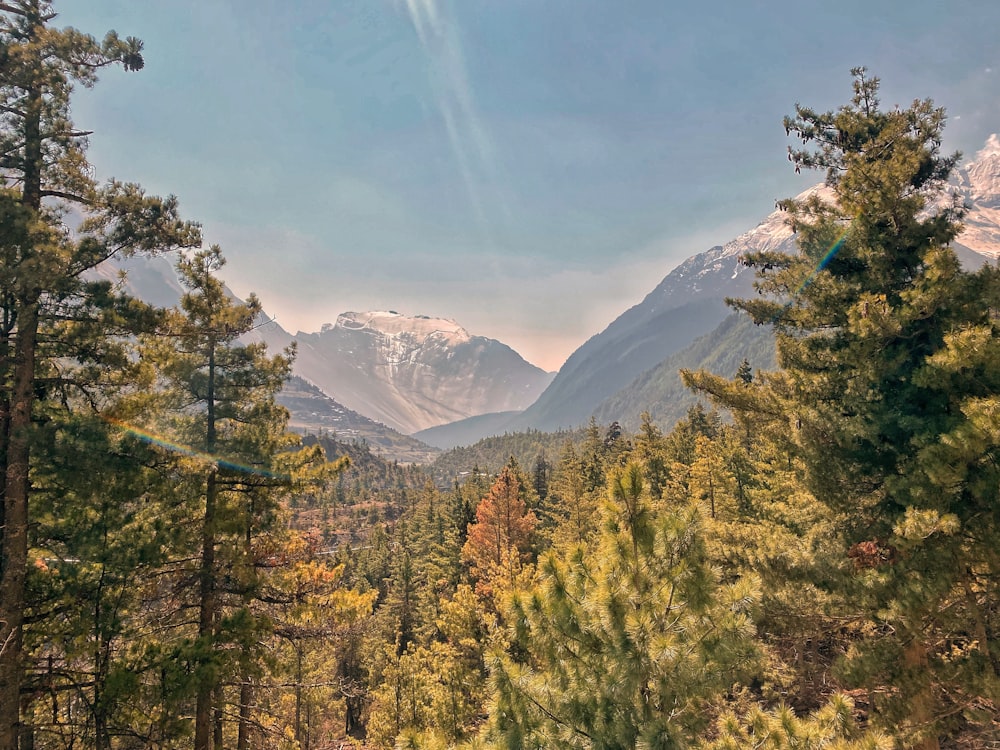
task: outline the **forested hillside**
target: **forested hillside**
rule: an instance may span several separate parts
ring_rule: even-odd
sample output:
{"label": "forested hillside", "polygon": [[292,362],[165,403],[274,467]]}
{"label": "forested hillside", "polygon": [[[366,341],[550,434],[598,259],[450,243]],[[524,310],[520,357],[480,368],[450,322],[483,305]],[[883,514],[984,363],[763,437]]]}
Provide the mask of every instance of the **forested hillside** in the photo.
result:
{"label": "forested hillside", "polygon": [[[732,304],[776,334],[778,367],[766,373],[745,362],[731,373],[685,372],[686,383],[729,415],[696,405],[666,434],[646,412],[633,431],[592,421],[582,435],[531,433],[496,440],[438,460],[434,481],[419,468],[384,461],[363,443],[295,436],[277,397],[296,353],[240,342],[260,315],[259,299],[233,300],[220,280],[223,251],[202,245],[200,227],[181,218],[176,199],[151,197],[133,182],[94,183],[86,155],[87,133],[69,118],[73,85],[92,85],[104,67],[143,68],[141,41],[58,29],[47,0],[0,2],[0,494],[0,750],[443,748],[772,749],[989,748],[1000,739],[1000,268],[964,271],[951,248],[964,212],[945,187],[959,156],[940,153],[944,113],[928,101],[883,110],[877,80],[857,68],[851,102],[831,113],[799,106],[784,127],[801,142],[789,154],[797,169],[824,169],[834,198],[783,201],[800,252],[749,254],[761,294]],[[175,309],[156,309],[87,274],[108,256],[178,250],[183,296]],[[64,220],[71,209],[84,218],[71,229]]]}
{"label": "forested hillside", "polygon": [[545,472],[557,458],[567,443],[578,444],[585,438],[583,430],[546,433],[535,430],[529,430],[524,432],[512,433],[482,439],[469,446],[458,447],[441,453],[428,467],[439,487],[447,487],[472,473],[481,472],[494,475],[513,457],[523,466]]}

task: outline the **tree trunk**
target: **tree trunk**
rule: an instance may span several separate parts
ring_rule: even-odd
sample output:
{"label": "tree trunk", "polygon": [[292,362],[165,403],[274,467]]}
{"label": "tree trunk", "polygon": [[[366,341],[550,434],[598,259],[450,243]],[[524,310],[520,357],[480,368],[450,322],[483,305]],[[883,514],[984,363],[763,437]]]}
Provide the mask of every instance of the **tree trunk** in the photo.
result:
{"label": "tree trunk", "polygon": [[934,700],[928,674],[928,660],[926,644],[915,634],[904,647],[904,666],[907,670],[919,675],[920,682],[915,695],[912,700],[910,712],[910,721],[913,728],[917,730],[917,740],[908,747],[912,750],[940,750],[939,740],[933,729],[933,714]]}
{"label": "tree trunk", "polygon": [[247,669],[242,676],[240,691],[239,720],[237,742],[237,750],[248,750],[249,746],[249,739],[251,727],[250,723],[251,715],[251,703],[253,699],[253,689]]}
{"label": "tree trunk", "polygon": [[[20,730],[20,691],[22,679],[23,618],[27,561],[30,445],[29,432],[33,407],[40,290],[31,289],[23,277],[16,283],[19,288],[14,298],[16,319],[14,339],[13,386],[9,409],[3,506],[2,549],[0,553],[0,750],[17,750]],[[41,204],[41,172],[43,163],[41,125],[42,92],[39,82],[33,81],[27,95],[26,115],[24,121],[24,155],[22,204],[37,212]],[[38,4],[34,2],[29,37],[35,43],[42,27]],[[24,254],[31,254],[32,248],[24,248]]]}
{"label": "tree trunk", "polygon": [[[203,520],[201,565],[200,574],[200,609],[198,638],[209,644],[215,631],[215,510],[217,491],[216,476],[213,471],[207,478],[205,513]],[[195,717],[195,750],[210,750],[212,745],[213,707],[214,688],[218,680],[214,667],[207,672],[213,677],[202,676],[198,684]]]}
{"label": "tree trunk", "polygon": [[224,750],[223,739],[224,735],[223,730],[223,711],[222,709],[224,697],[222,684],[217,682],[213,695],[213,746],[214,750]]}
{"label": "tree trunk", "polygon": [[27,562],[29,471],[30,446],[29,433],[34,396],[35,352],[38,324],[38,301],[26,299],[21,308],[15,347],[14,382],[10,413],[10,431],[7,443],[7,467],[4,497],[2,557],[0,561],[0,750],[16,750],[18,746],[22,668],[22,633]]}
{"label": "tree trunk", "polygon": [[[200,575],[200,609],[198,639],[210,644],[209,651],[214,651],[214,638],[217,606],[215,591],[215,527],[216,505],[218,493],[217,476],[214,466],[206,480],[205,508],[202,531],[202,549]],[[194,750],[211,750],[214,738],[214,717],[213,704],[219,679],[214,666],[199,681],[196,701]],[[207,347],[208,369],[206,408],[206,451],[211,456],[215,450],[216,435],[214,398],[215,392],[215,340],[210,340]]]}

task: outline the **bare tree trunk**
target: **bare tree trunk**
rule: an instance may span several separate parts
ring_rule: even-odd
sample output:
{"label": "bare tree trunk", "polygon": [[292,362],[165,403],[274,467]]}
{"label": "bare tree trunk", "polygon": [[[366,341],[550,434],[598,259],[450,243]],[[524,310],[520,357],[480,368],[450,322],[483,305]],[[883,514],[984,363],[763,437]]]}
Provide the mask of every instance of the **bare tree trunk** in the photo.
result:
{"label": "bare tree trunk", "polygon": [[[200,593],[199,640],[212,641],[215,632],[217,608],[215,586],[216,582],[215,545],[216,507],[218,495],[217,475],[213,467],[208,476],[206,482],[205,508],[202,531],[202,550],[200,576]],[[219,680],[213,668],[210,672],[212,679],[204,677],[199,681],[196,702],[194,750],[210,750],[214,737],[214,701]],[[214,454],[216,438],[215,411],[215,341],[210,339],[207,347],[208,365],[206,408],[206,449],[209,455]],[[214,652],[214,642],[210,648]]]}
{"label": "bare tree trunk", "polygon": [[0,750],[17,750],[20,725],[20,691],[23,671],[22,658],[22,633],[27,562],[29,471],[30,447],[29,433],[34,396],[35,348],[38,325],[38,302],[29,300],[21,308],[15,349],[14,384],[10,415],[10,432],[7,444],[7,467],[3,501],[3,535],[0,562]]}
{"label": "bare tree trunk", "polygon": [[216,684],[213,696],[213,746],[214,750],[224,750],[223,743],[223,714],[222,707],[224,698],[222,684]]}
{"label": "bare tree trunk", "polygon": [[[910,750],[940,750],[939,739],[932,729],[934,700],[930,681],[922,679],[916,694],[912,700],[910,711],[910,719],[913,726],[918,732],[919,739],[909,746]],[[928,658],[926,645],[918,635],[913,635],[904,648],[904,667],[927,678]]]}
{"label": "bare tree trunk", "polygon": [[251,703],[253,699],[253,687],[250,681],[249,670],[243,670],[240,691],[240,697],[239,718],[237,742],[237,750],[248,750],[249,746],[251,710]]}
{"label": "bare tree trunk", "polygon": [[[200,611],[198,635],[201,640],[210,641],[215,631],[215,518],[217,489],[215,472],[209,474],[207,482],[205,513],[203,520],[200,580]],[[217,679],[201,678],[197,689],[195,719],[195,750],[210,750],[212,743],[213,701]]]}

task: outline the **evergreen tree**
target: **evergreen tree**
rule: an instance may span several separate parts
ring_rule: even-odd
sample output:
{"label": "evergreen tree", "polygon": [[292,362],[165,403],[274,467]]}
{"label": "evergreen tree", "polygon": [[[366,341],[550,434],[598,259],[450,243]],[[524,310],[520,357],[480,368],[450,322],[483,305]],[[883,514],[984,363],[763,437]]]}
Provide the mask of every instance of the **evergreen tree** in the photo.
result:
{"label": "evergreen tree", "polygon": [[541,506],[542,530],[550,540],[550,546],[557,547],[565,545],[574,546],[582,543],[596,532],[598,526],[597,515],[599,504],[597,493],[585,489],[586,480],[583,463],[572,441],[567,440],[563,445],[559,461],[550,484],[550,493],[546,503]]}
{"label": "evergreen tree", "polygon": [[640,428],[635,440],[635,447],[634,458],[644,466],[651,495],[656,501],[661,497],[669,475],[664,437],[660,429],[653,422],[649,411],[644,411],[640,416]]}
{"label": "evergreen tree", "polygon": [[575,748],[614,749],[690,747],[705,728],[709,707],[757,657],[751,613],[757,596],[750,580],[721,586],[706,557],[698,510],[690,505],[658,513],[651,505],[643,484],[641,467],[633,463],[612,475],[600,539],[593,552],[581,546],[568,554],[547,554],[539,564],[539,585],[515,596],[509,616],[512,642],[507,654],[496,654],[491,664],[495,693],[490,732],[507,748]]}
{"label": "evergreen tree", "polygon": [[783,706],[771,712],[753,708],[740,716],[728,711],[716,721],[716,738],[700,745],[701,750],[741,750],[748,747],[757,750],[784,750],[791,747],[800,750],[890,750],[895,746],[892,738],[882,733],[858,731],[853,715],[854,705],[849,696],[837,695],[823,707],[806,718],[797,717],[789,708]]}
{"label": "evergreen tree", "polygon": [[[49,0],[11,0],[0,5],[0,205],[0,390],[0,491],[3,495],[2,550],[0,557],[0,735],[0,749],[16,748],[23,661],[23,622],[31,486],[32,428],[45,362],[76,353],[54,345],[66,339],[47,337],[55,322],[95,317],[96,308],[111,301],[106,286],[85,280],[85,272],[117,253],[162,250],[199,243],[197,229],[178,220],[175,201],[146,197],[138,186],[113,182],[99,188],[91,178],[85,154],[87,132],[75,128],[69,115],[73,84],[92,86],[100,69],[117,63],[132,71],[142,67],[141,42],[110,33],[101,41],[72,29],[58,30],[51,25],[55,17]],[[83,222],[73,234],[64,225],[69,207],[83,215]]]}
{"label": "evergreen tree", "polygon": [[[235,748],[275,746],[278,738],[292,737],[300,748],[321,747],[342,731],[355,732],[357,719],[350,702],[362,688],[352,669],[356,655],[351,652],[370,614],[376,595],[375,591],[360,593],[344,586],[342,565],[332,565],[318,555],[314,539],[295,536],[283,546],[284,563],[264,583],[264,593],[274,633],[270,658],[276,662],[273,672],[283,684],[281,689],[264,691],[262,685],[255,700],[240,702],[241,720]],[[269,730],[263,741],[251,744],[250,737],[256,726]],[[250,715],[250,708],[261,702],[266,707],[255,716]]]}
{"label": "evergreen tree", "polygon": [[196,633],[188,655],[195,677],[195,748],[200,750],[223,745],[223,688],[227,680],[248,684],[244,673],[258,656],[252,652],[269,626],[267,618],[249,606],[260,588],[257,546],[277,524],[280,498],[308,475],[307,465],[321,463],[322,451],[318,445],[292,453],[299,440],[285,431],[288,414],[274,399],[291,368],[290,352],[270,358],[263,344],[240,345],[238,338],[252,329],[261,309],[254,295],[242,304],[231,299],[215,274],[224,262],[218,246],[179,260],[178,273],[187,291],[181,299],[181,309],[169,318],[160,334],[147,342],[142,355],[155,364],[163,382],[160,409],[153,417],[156,428],[182,447],[178,468],[182,478],[176,491],[189,505],[191,517],[199,520],[191,526],[197,588],[193,604],[198,613]]}
{"label": "evergreen tree", "polygon": [[530,560],[534,529],[538,519],[527,505],[527,484],[515,461],[511,459],[497,477],[486,496],[482,498],[476,512],[476,522],[469,525],[467,539],[462,551],[462,558],[469,563],[472,576],[477,582],[477,591],[487,599],[494,596],[496,589],[509,590],[515,585],[522,572],[524,564]]}
{"label": "evergreen tree", "polygon": [[27,682],[32,698],[22,701],[22,744],[44,747],[46,736],[61,735],[67,744],[79,743],[103,750],[112,746],[113,738],[128,735],[152,742],[163,737],[147,721],[155,709],[142,685],[151,679],[150,664],[143,656],[139,641],[150,632],[154,606],[149,584],[161,570],[173,540],[173,524],[156,498],[169,494],[149,448],[131,434],[110,430],[99,416],[79,414],[70,419],[44,423],[43,440],[35,444],[37,465],[33,473],[31,565],[25,651],[34,667]]}
{"label": "evergreen tree", "polygon": [[[1000,392],[1000,373],[988,363],[996,362],[998,268],[988,265],[976,274],[964,273],[949,245],[958,233],[961,209],[947,194],[946,181],[959,156],[939,153],[945,113],[928,101],[916,101],[908,109],[881,110],[877,79],[856,68],[853,100],[835,112],[820,113],[801,106],[785,124],[808,148],[789,151],[798,166],[826,169],[833,202],[819,196],[781,202],[800,241],[797,256],[759,252],[746,260],[759,271],[759,289],[773,298],[735,301],[759,323],[775,325],[783,377],[772,378],[765,401],[781,408],[810,492],[839,517],[845,575],[837,578],[844,598],[859,607],[874,636],[852,646],[843,672],[851,682],[869,687],[878,716],[886,727],[899,724],[910,746],[933,750],[945,734],[982,725],[980,702],[1000,699],[997,622],[992,611],[997,600],[998,484],[996,429],[985,424]],[[693,384],[717,391],[711,378],[691,377]],[[972,373],[957,364],[975,362]]]}

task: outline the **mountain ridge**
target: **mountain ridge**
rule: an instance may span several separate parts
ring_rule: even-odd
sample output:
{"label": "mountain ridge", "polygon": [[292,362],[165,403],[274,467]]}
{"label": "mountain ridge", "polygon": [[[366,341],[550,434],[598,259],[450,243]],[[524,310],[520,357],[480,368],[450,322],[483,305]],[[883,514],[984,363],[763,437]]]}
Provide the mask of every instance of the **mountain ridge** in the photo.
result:
{"label": "mountain ridge", "polygon": [[[593,415],[599,414],[608,421],[634,421],[635,415],[614,412],[614,403],[636,405],[636,399],[618,393],[656,380],[649,373],[703,337],[711,337],[730,312],[724,304],[724,298],[754,295],[752,270],[741,264],[740,257],[751,251],[797,252],[796,242],[784,212],[776,209],[755,226],[728,242],[691,256],[673,268],[641,302],[631,306],[572,353],[538,401],[512,419],[498,423],[506,430],[573,428],[583,424]],[[952,246],[965,267],[973,268],[1000,257],[1000,136],[993,134],[973,160],[957,169],[950,187],[956,197],[967,205],[962,231]],[[832,189],[820,182],[797,195],[799,201],[814,195],[832,198]],[[440,428],[433,433],[434,440],[449,441],[447,430]],[[699,367],[699,361],[683,362],[684,367]],[[702,349],[711,349],[711,341],[703,341]],[[656,411],[656,404],[647,404],[648,410]]]}

